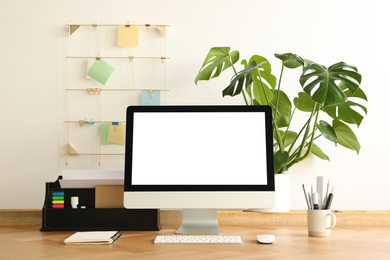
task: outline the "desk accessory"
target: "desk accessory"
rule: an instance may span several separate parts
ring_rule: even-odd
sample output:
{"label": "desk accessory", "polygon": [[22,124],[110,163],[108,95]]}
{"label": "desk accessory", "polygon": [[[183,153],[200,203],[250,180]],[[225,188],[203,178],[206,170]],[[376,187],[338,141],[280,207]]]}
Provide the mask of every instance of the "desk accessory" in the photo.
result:
{"label": "desk accessory", "polygon": [[167,235],[165,236],[156,236],[155,240],[154,241],[155,244],[243,244],[240,236],[213,235]]}
{"label": "desk accessory", "polygon": [[264,234],[260,235],[257,235],[257,239],[259,243],[264,244],[272,244],[276,239],[274,235]]}
{"label": "desk accessory", "polygon": [[55,191],[57,192],[52,192],[52,199],[51,204],[52,202],[52,208],[54,208],[59,209],[64,208],[64,192],[62,191]]}
{"label": "desk accessory", "polygon": [[333,196],[334,187],[333,187],[331,192],[327,195],[326,200],[326,201],[325,205],[323,209],[330,209],[331,207],[332,202],[333,198],[334,194]]}
{"label": "desk accessory", "polygon": [[71,204],[72,208],[77,209],[79,204],[79,197],[77,196],[72,196],[71,199]]}
{"label": "desk accessory", "polygon": [[326,191],[327,192],[323,193],[323,183],[322,179],[317,179],[317,187],[315,192],[313,189],[313,184],[311,187],[311,191],[307,192],[304,184],[302,184],[302,187],[304,194],[307,206],[309,210],[330,210],[332,202],[334,195],[333,190],[334,192],[334,185],[333,187],[330,193],[329,194],[329,189],[330,181],[328,181]]}
{"label": "desk accessory", "polygon": [[322,206],[323,196],[323,176],[317,176],[317,184],[316,189],[318,196],[318,203],[317,201],[318,206],[321,210]]}
{"label": "desk accessory", "polygon": [[329,210],[308,210],[307,212],[308,234],[310,236],[330,236],[331,232],[331,229],[335,227],[337,219],[335,214],[331,213],[331,211]]}
{"label": "desk accessory", "polygon": [[95,188],[95,208],[124,208],[123,203],[123,192],[124,188],[123,185],[96,185]]}
{"label": "desk accessory", "polygon": [[64,244],[111,244],[117,240],[121,235],[122,233],[119,231],[91,231],[89,232],[77,232],[64,240]]}
{"label": "desk accessory", "polygon": [[[95,188],[61,188],[59,180],[63,177],[61,176],[54,182],[46,182],[46,188],[45,199],[42,211],[42,224],[41,231],[103,231],[120,230],[155,231],[160,230],[159,213],[159,209],[136,209],[114,208],[95,208]],[[64,195],[64,204],[63,208],[52,208],[52,196],[53,192],[62,192]],[[85,206],[85,208],[80,207],[74,210],[71,205],[71,196],[77,196],[81,205]]]}

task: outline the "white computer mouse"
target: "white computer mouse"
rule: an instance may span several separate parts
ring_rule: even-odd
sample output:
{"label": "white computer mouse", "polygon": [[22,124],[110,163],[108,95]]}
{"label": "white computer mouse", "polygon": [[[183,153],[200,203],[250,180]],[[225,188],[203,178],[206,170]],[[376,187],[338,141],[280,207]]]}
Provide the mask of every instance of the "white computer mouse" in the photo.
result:
{"label": "white computer mouse", "polygon": [[258,242],[262,243],[263,244],[269,244],[273,243],[276,239],[274,235],[264,234],[260,234],[262,235],[257,235],[257,238]]}

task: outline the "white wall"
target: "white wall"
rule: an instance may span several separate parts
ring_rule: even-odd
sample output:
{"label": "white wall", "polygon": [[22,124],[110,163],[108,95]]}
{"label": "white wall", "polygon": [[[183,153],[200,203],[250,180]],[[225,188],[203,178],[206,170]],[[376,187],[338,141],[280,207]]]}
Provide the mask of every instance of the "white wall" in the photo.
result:
{"label": "white wall", "polygon": [[363,77],[363,87],[369,98],[369,113],[358,132],[362,148],[359,156],[342,148],[338,149],[329,144],[326,149],[331,158],[331,163],[313,158],[292,169],[292,209],[304,209],[305,205],[301,188],[302,181],[308,185],[315,182],[315,176],[322,175],[336,185],[333,209],[390,210],[390,178],[387,163],[390,159],[387,149],[390,145],[387,130],[389,126],[387,111],[389,92],[389,62],[390,2],[383,0],[360,1],[352,0],[295,0],[215,0],[211,1],[201,0],[122,0],[104,1],[100,0],[68,1],[53,0],[19,1],[0,0],[0,75],[1,79],[0,114],[2,125],[0,132],[0,208],[41,208],[43,203],[45,182],[54,181],[63,169],[121,169],[122,163],[96,165],[96,159],[80,165],[65,166],[64,147],[67,138],[64,123],[66,116],[64,100],[67,75],[65,57],[67,53],[66,23],[123,23],[127,21],[141,23],[157,23],[166,22],[171,25],[168,31],[168,54],[171,58],[168,68],[169,91],[168,104],[212,104],[243,103],[240,98],[221,98],[221,92],[228,79],[201,83],[195,87],[194,78],[209,48],[213,46],[230,46],[241,51],[243,58],[255,53],[266,56],[272,61],[276,72],[279,67],[272,53],[293,52],[326,65],[330,65],[342,60],[358,67]]}

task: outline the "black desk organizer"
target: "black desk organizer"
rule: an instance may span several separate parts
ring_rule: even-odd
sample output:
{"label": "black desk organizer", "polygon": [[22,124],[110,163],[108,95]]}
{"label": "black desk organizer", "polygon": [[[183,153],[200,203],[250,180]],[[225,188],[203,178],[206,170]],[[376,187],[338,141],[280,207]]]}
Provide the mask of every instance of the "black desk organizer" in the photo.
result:
{"label": "black desk organizer", "polygon": [[[62,175],[54,182],[46,182],[46,188],[45,199],[42,211],[42,226],[41,231],[89,231],[98,230],[103,231],[114,230],[155,231],[160,230],[159,213],[159,209],[136,209],[114,208],[95,208],[95,188],[61,188],[59,181],[62,177]],[[52,208],[52,192],[63,191],[65,197],[64,204],[64,208]],[[83,209],[72,209],[70,203],[71,196],[78,196],[80,205],[87,206]]]}

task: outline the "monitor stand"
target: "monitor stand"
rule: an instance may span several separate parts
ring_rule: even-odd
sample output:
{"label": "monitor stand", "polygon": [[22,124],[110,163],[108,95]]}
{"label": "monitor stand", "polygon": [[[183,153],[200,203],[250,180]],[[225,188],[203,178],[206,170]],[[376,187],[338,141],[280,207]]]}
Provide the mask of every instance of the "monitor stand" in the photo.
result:
{"label": "monitor stand", "polygon": [[219,227],[217,213],[216,209],[182,209],[182,220],[180,228],[176,232],[176,234],[222,234],[222,230]]}

